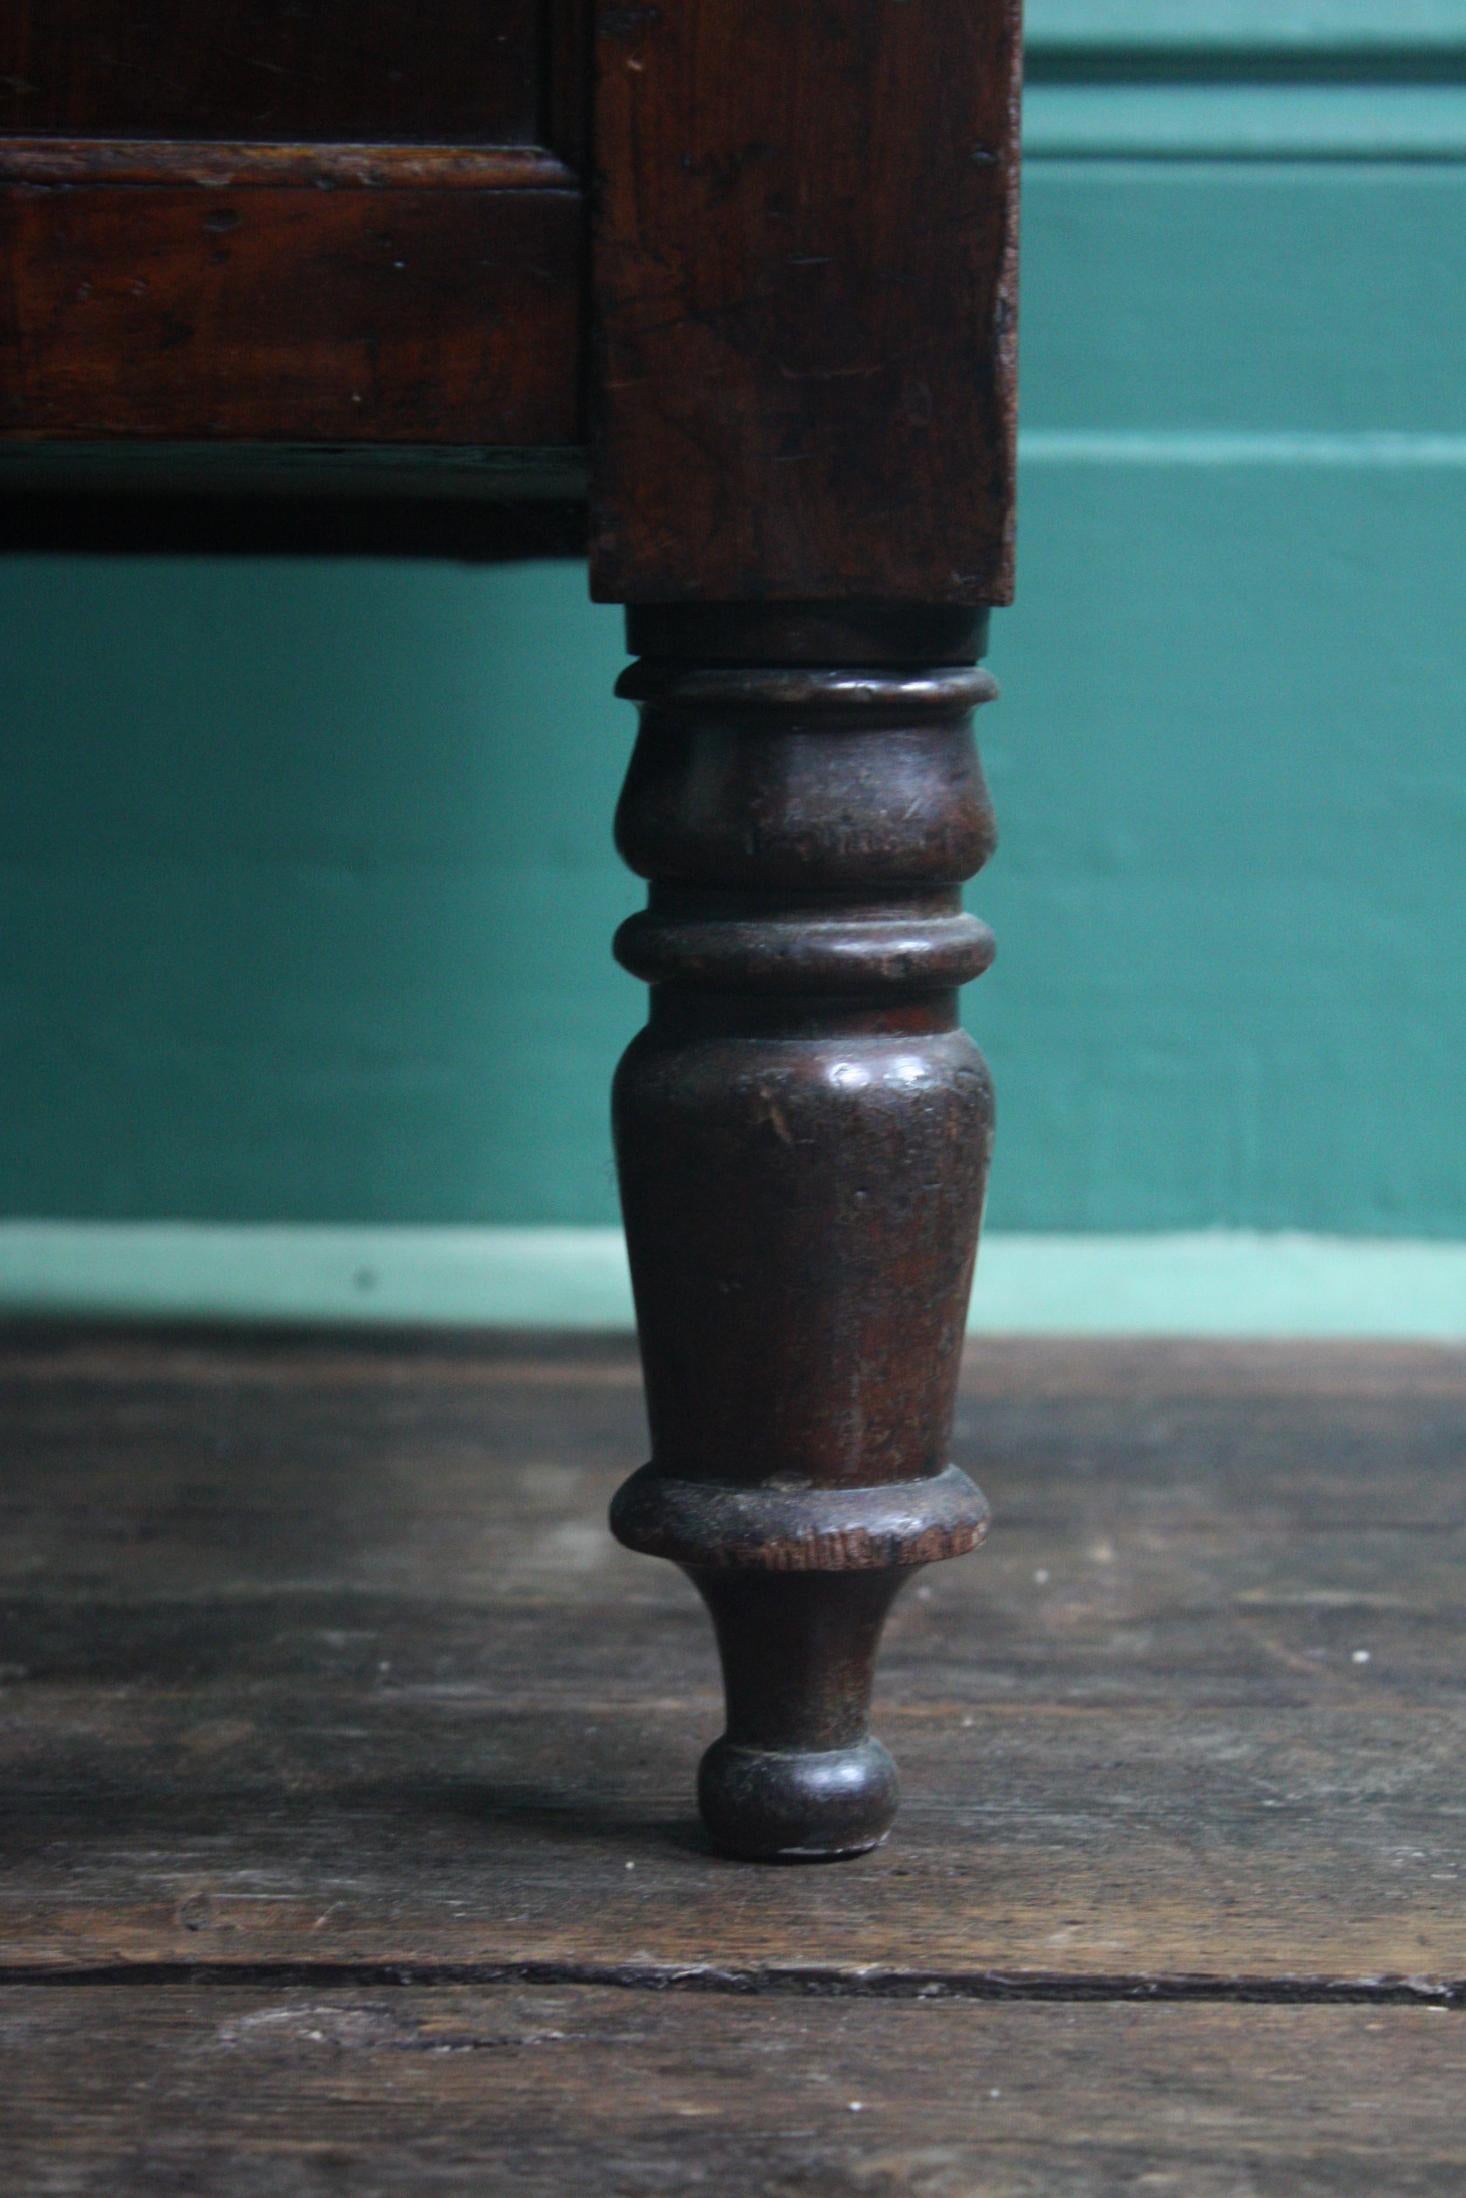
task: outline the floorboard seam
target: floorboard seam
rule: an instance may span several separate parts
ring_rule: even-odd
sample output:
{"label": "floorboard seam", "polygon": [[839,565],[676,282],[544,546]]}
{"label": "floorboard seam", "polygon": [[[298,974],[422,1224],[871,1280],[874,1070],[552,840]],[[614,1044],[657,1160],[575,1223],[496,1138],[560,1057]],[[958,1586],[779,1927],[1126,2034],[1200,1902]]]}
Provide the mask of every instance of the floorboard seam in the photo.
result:
{"label": "floorboard seam", "polygon": [[380,1989],[512,1986],[591,1986],[641,1992],[841,2000],[1094,2003],[1246,2004],[1288,2006],[1369,2005],[1466,2010],[1466,1980],[1389,1974],[1369,1977],[1209,1975],[1202,1973],[1128,1973],[1082,1976],[1020,1971],[926,1971],[862,1968],[545,1962],[269,1962],[156,1961],[68,1965],[0,1964],[0,1986],[68,1988],[190,1986],[295,1989]]}

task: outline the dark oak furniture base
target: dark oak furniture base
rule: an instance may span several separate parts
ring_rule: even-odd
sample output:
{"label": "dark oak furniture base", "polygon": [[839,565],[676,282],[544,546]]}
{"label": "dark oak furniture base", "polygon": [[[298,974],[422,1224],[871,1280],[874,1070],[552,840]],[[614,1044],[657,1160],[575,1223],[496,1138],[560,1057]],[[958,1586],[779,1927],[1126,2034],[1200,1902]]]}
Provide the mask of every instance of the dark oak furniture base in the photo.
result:
{"label": "dark oak furniture base", "polygon": [[0,2183],[41,2198],[470,2191],[681,2191],[692,2159],[709,2198],[773,2190],[1026,2198],[1047,2192],[1425,2198],[1460,2185],[1466,2006],[1458,1783],[1466,1704],[1462,1563],[1466,1353],[1422,1348],[986,1342],[968,1361],[958,1399],[956,1458],[990,1489],[1006,1523],[981,1570],[939,1565],[896,1605],[883,1721],[918,1790],[900,1841],[841,1871],[740,1870],[713,1856],[686,1803],[686,1760],[717,1725],[716,1679],[701,1612],[676,1573],[618,1551],[599,1523],[642,1419],[631,1340],[213,1334],[12,1331],[0,1352],[6,1466],[1,1560]]}
{"label": "dark oak furniture base", "polygon": [[948,1457],[949,1419],[992,1129],[987,1071],[957,1022],[957,993],[992,951],[960,895],[993,839],[969,718],[993,687],[977,666],[988,609],[1013,595],[1020,0],[678,0],[446,0],[430,9],[378,4],[0,0],[0,547],[586,555],[593,596],[628,607],[642,730],[620,811],[620,845],[651,891],[618,951],[653,988],[649,1023],[617,1077],[616,1137],[646,1363],[654,1457],[617,1505],[617,1532],[689,1570],[713,1613],[728,1680],[728,1731],[703,1764],[702,1805],[719,1843],[740,1856],[847,1855],[883,1838],[896,1804],[895,1769],[866,1722],[881,1621],[903,1579],[981,1540],[986,1504]]}

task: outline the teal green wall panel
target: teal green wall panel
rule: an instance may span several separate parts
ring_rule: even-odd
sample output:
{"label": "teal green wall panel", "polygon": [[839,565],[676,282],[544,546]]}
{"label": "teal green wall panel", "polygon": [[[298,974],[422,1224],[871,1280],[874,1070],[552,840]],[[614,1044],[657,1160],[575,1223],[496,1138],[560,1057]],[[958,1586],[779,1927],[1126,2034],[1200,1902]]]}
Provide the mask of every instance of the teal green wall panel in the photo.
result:
{"label": "teal green wall panel", "polygon": [[0,574],[9,629],[7,800],[0,826],[0,1022],[8,1071],[0,1148],[0,1208],[26,1214],[324,1219],[601,1219],[610,1213],[604,1075],[637,1012],[636,988],[609,964],[608,937],[635,894],[609,851],[609,822],[625,758],[629,713],[609,698],[621,655],[618,616],[585,604],[583,574],[569,566],[477,574],[453,567],[34,560]]}
{"label": "teal green wall panel", "polygon": [[992,1211],[1006,1226],[1107,1229],[1228,1225],[1451,1235],[1466,1234],[1466,1173],[1457,1123],[1466,1040],[1466,899],[1460,887],[1466,796],[1461,657],[1466,629],[1466,466],[1189,464],[1173,461],[1032,464],[1025,470],[1025,609],[1003,622],[993,654],[1008,696],[988,717],[986,746],[1005,844],[975,896],[999,929],[1000,960],[972,1000],[998,1078],[1001,1120]]}
{"label": "teal green wall panel", "polygon": [[[972,898],[999,928],[1000,959],[969,1005],[1000,1082],[1000,1132],[991,1219],[1008,1230],[1113,1231],[1251,1228],[1466,1238],[1459,1088],[1466,1059],[1461,853],[1466,792],[1466,164],[1212,158],[1040,158],[1027,179],[1020,605],[996,622],[993,660],[1007,693],[981,724],[1005,840]],[[579,570],[28,559],[0,568],[4,797],[0,812],[0,1214],[85,1219],[586,1225],[613,1217],[604,1087],[641,1003],[608,959],[609,934],[637,896],[608,843],[631,717],[609,694],[621,653],[618,615],[588,606]]]}
{"label": "teal green wall panel", "polygon": [[[1025,285],[1021,308],[1022,417],[1030,432],[1184,429],[1307,434],[1466,433],[1466,165],[1355,167],[1351,164],[1193,162],[1177,166],[1128,160],[1033,163],[1025,181]],[[1032,547],[1032,514],[1020,509],[1020,556]],[[1026,612],[1034,592],[1026,562],[1019,574]]]}

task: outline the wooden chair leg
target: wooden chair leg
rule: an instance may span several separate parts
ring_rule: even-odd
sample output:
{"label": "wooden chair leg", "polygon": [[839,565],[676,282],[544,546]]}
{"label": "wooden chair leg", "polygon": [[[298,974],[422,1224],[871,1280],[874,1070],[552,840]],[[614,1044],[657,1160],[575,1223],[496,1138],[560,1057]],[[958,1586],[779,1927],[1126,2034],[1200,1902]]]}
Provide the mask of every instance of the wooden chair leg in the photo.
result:
{"label": "wooden chair leg", "polygon": [[983,621],[966,611],[698,609],[632,613],[633,665],[618,689],[641,705],[641,728],[617,822],[622,855],[651,882],[648,907],[619,933],[618,957],[653,987],[650,1019],[617,1073],[614,1123],[647,1386],[654,1458],[618,1494],[611,1521],[622,1542],[684,1566],[712,1610],[726,1678],[727,1730],[702,1763],[700,1805],[717,1846],[751,1858],[856,1854],[885,1838],[897,1803],[894,1764],[866,1727],[877,1640],[897,1588],[920,1564],[971,1550],[985,1534],[986,1504],[947,1452],[991,1133],[991,1086],[982,1057],[957,1022],[957,987],[989,964],[992,935],[961,908],[960,885],[992,849],[993,823],[971,732],[972,710],[996,690],[976,663]]}

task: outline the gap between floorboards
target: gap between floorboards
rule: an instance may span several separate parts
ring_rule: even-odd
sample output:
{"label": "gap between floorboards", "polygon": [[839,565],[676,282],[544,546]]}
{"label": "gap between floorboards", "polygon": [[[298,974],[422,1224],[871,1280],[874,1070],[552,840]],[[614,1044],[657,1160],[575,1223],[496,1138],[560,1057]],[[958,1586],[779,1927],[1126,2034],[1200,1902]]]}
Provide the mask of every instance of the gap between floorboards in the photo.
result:
{"label": "gap between floorboards", "polygon": [[1118,1973],[1081,1976],[1033,1971],[923,1971],[907,1969],[546,1962],[213,1962],[159,1961],[78,1965],[0,1964],[0,1986],[148,1987],[186,1985],[285,1989],[588,1986],[658,1993],[708,1993],[728,1996],[850,2000],[1094,2003],[1201,2003],[1291,2006],[1372,2005],[1466,2010],[1466,1978],[1286,1976]]}

